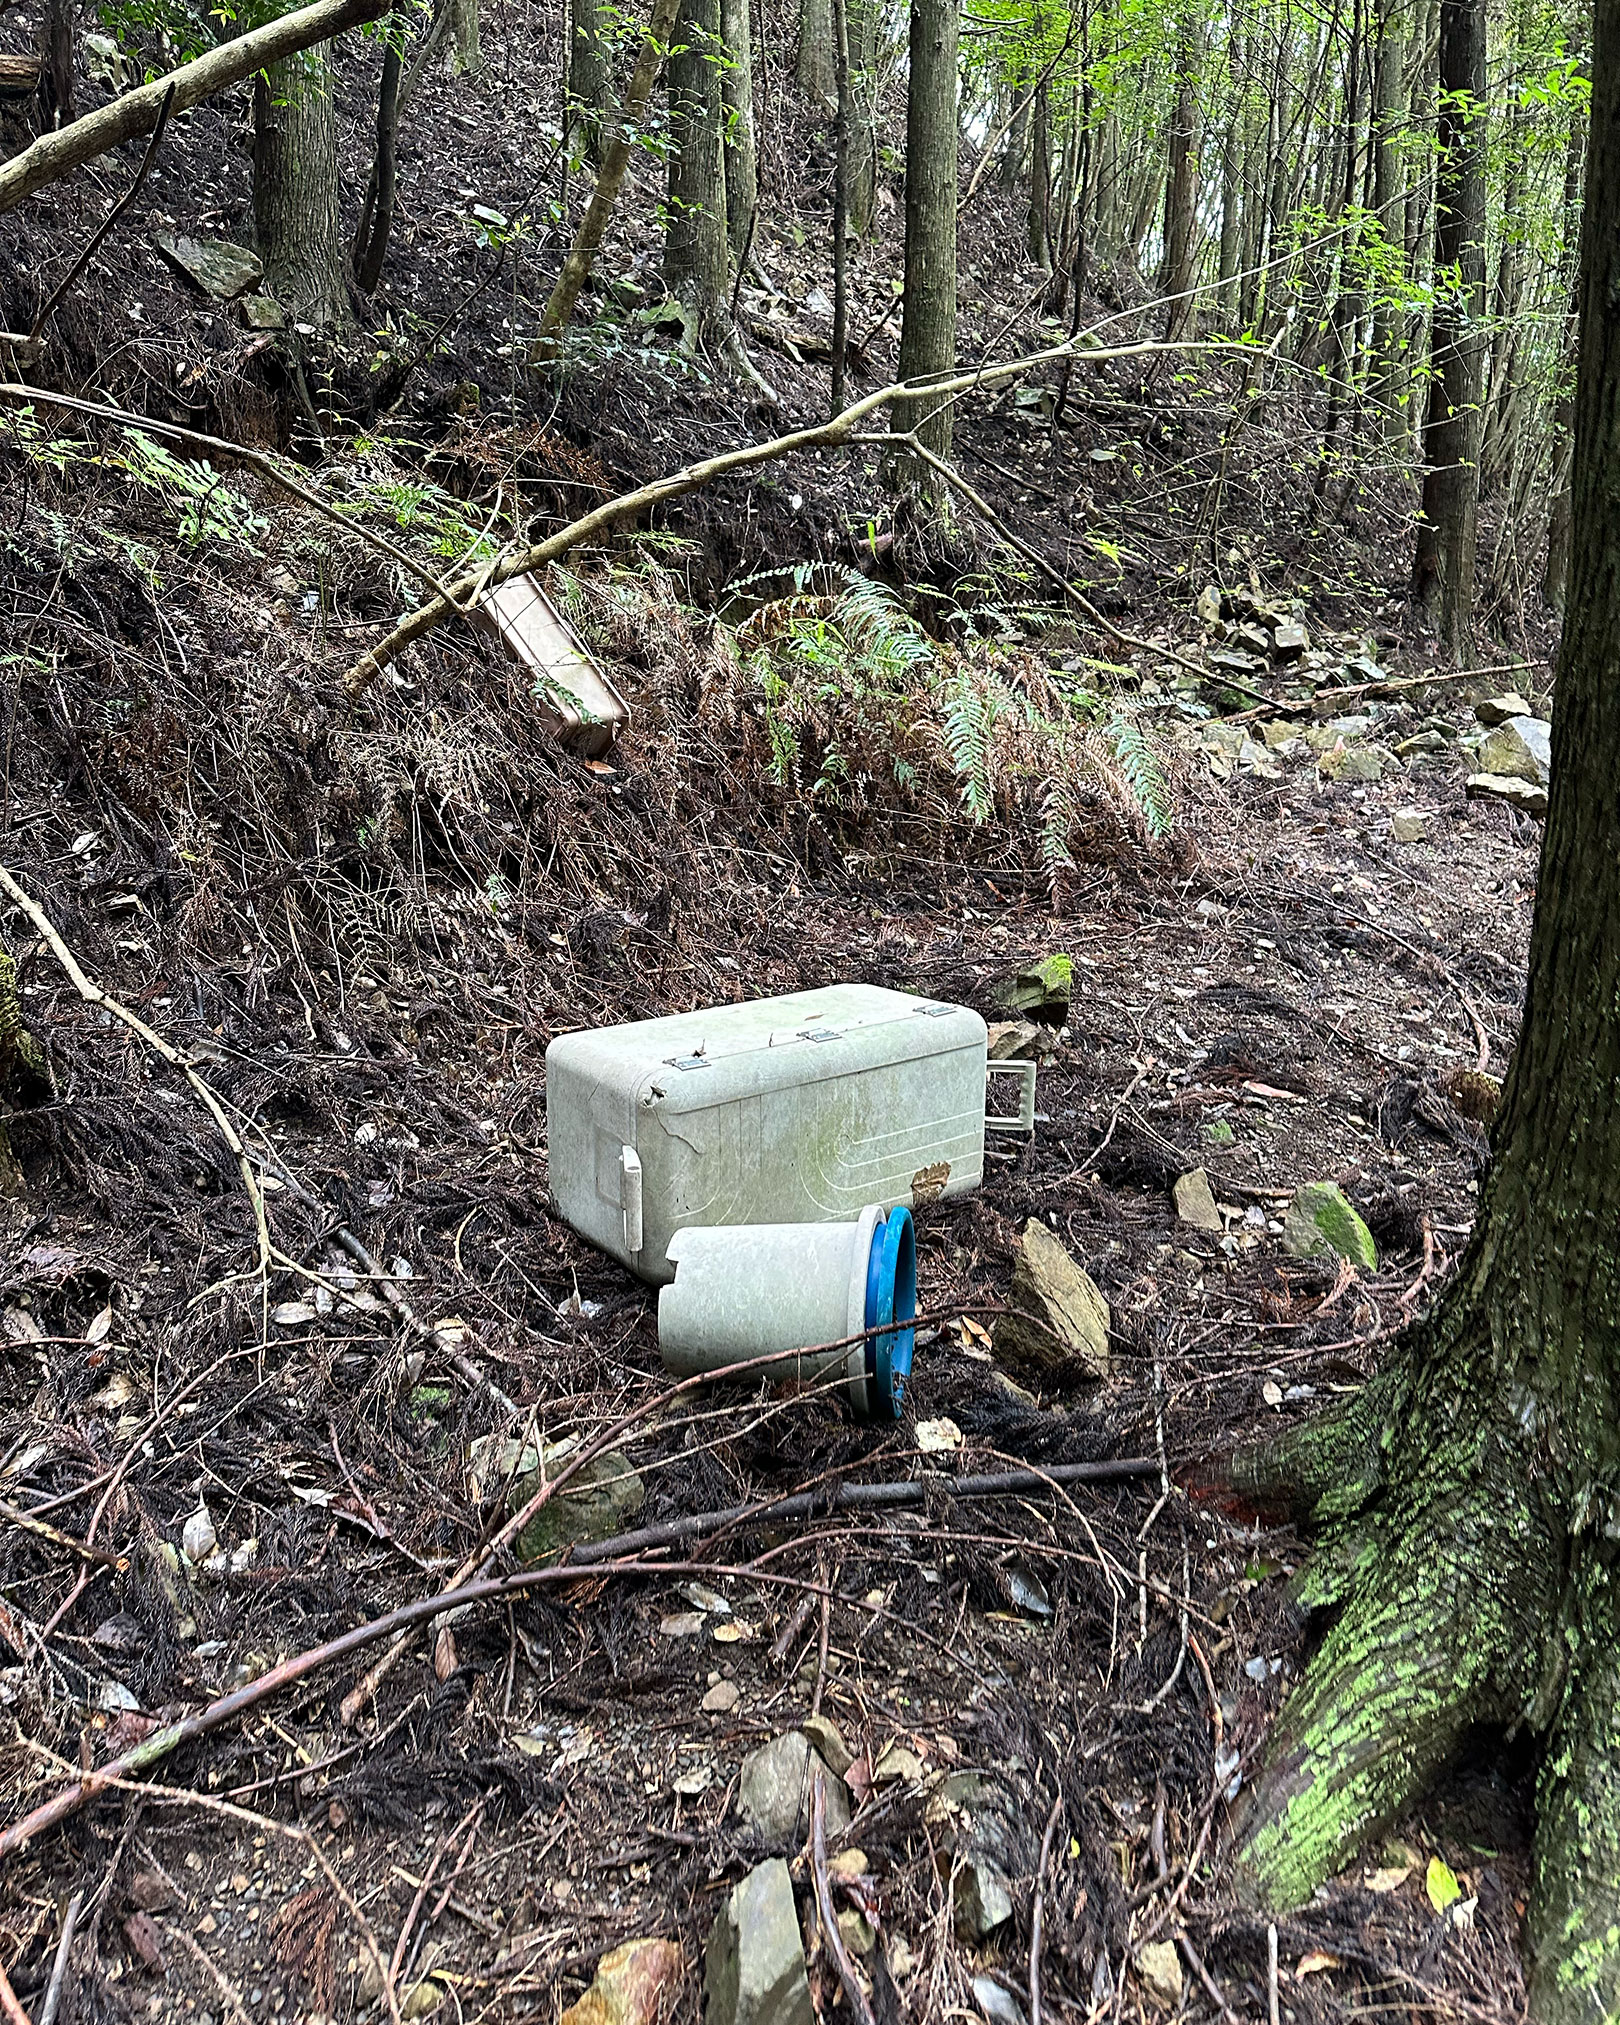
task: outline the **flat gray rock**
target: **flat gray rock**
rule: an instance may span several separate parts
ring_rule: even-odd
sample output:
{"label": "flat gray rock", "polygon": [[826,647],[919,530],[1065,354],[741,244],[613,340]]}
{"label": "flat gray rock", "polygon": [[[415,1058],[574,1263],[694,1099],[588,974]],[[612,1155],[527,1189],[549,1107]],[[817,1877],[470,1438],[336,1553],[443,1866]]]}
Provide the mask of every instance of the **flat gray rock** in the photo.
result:
{"label": "flat gray rock", "polygon": [[794,1729],[759,1747],[744,1760],[740,1775],[738,1801],[740,1811],[766,1845],[784,1851],[797,1848],[808,1833],[812,1781],[817,1770],[823,1774],[826,1787],[826,1826],[829,1837],[848,1827],[851,1818],[847,1792],[842,1780],[832,1773],[803,1732]]}
{"label": "flat gray rock", "polygon": [[1551,725],[1545,720],[1529,716],[1516,716],[1501,723],[1481,741],[1477,754],[1480,771],[1489,775],[1519,778],[1544,788],[1549,784],[1551,762],[1550,745]]}
{"label": "flat gray rock", "polygon": [[711,1930],[705,1956],[705,2025],[817,2025],[808,1984],[802,1939],[789,1870],[782,1858],[772,1858],[757,1866],[735,1887]]}
{"label": "flat gray rock", "polygon": [[251,250],[229,241],[213,239],[203,240],[162,231],[154,235],[154,242],[165,259],[178,271],[216,301],[231,301],[257,288],[264,275],[263,262]]}
{"label": "flat gray rock", "polygon": [[1469,798],[1502,800],[1534,816],[1545,816],[1548,805],[1548,795],[1545,787],[1533,781],[1514,776],[1479,773],[1468,777],[1466,791]]}

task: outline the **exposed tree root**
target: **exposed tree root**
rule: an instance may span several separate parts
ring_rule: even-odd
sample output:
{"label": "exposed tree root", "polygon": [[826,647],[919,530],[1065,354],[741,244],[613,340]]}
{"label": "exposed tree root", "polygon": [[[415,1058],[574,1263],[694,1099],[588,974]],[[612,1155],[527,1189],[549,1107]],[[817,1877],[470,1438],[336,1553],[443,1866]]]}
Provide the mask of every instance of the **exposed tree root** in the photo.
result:
{"label": "exposed tree root", "polygon": [[1503,1383],[1487,1350],[1492,1334],[1453,1309],[1343,1410],[1233,1461],[1231,1487],[1317,1526],[1320,1548],[1295,1587],[1301,1605],[1339,1611],[1276,1728],[1237,1825],[1238,1888],[1252,1903],[1277,1909],[1297,1906],[1417,1799],[1475,1724],[1526,1725],[1551,1734],[1541,1777],[1535,1889],[1529,1919],[1532,2014],[1538,2025],[1591,2025],[1620,2018],[1620,1591],[1614,1544],[1591,1519],[1568,1514],[1546,1471],[1553,1423],[1529,1388]]}

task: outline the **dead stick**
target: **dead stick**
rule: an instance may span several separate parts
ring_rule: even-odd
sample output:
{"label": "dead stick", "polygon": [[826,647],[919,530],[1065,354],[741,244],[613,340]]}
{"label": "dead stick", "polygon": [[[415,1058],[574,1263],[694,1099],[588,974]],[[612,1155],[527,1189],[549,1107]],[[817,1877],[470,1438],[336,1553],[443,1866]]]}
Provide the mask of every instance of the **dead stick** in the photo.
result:
{"label": "dead stick", "polygon": [[40,2014],[39,2025],[54,2025],[60,2003],[70,1951],[85,1894],[81,1890],[71,1898],[64,1914],[62,1929],[43,2006]]}
{"label": "dead stick", "polygon": [[28,2014],[16,1996],[4,1967],[0,1965],[0,2014],[12,2025],[32,2025]]}
{"label": "dead stick", "polygon": [[875,2025],[872,2011],[855,1971],[839,1928],[827,1860],[825,1830],[826,1790],[824,1773],[818,1768],[814,1774],[811,1798],[811,1866],[818,1913],[825,1941],[856,2025]]}
{"label": "dead stick", "polygon": [[867,394],[827,422],[693,463],[596,507],[535,546],[507,557],[495,566],[458,578],[447,586],[447,595],[414,611],[348,669],[343,678],[347,693],[357,698],[400,652],[433,630],[474,593],[538,569],[623,520],[697,490],[716,479],[805,450],[844,446],[855,440],[856,425],[892,402],[990,391],[1013,382],[1044,365],[1082,355],[1089,363],[1166,353],[1250,351],[1254,348],[1220,340],[1146,341],[1115,347],[1098,346],[1086,331],[1054,347],[1000,365],[894,383]]}
{"label": "dead stick", "polygon": [[129,1566],[129,1556],[111,1554],[80,1540],[4,1501],[0,1501],[0,1521],[31,1533],[90,1562],[107,1567],[120,1574],[126,1572]]}
{"label": "dead stick", "polygon": [[1034,1888],[1029,1955],[1029,2009],[1030,2025],[1041,2025],[1041,1961],[1043,1942],[1044,1886],[1053,1841],[1063,1810],[1063,1797],[1060,1789],[1049,1813],[1040,1850]]}
{"label": "dead stick", "polygon": [[[1243,2025],[1228,2001],[1223,1991],[1186,1934],[1182,1932],[1177,1934],[1177,1941],[1189,1964],[1229,2025]],[[1040,2025],[1037,2019],[1032,2025]]]}
{"label": "dead stick", "polygon": [[692,1515],[575,1549],[570,1564],[582,1568],[598,1560],[680,1543],[745,1524],[775,1525],[787,1520],[828,1517],[841,1511],[908,1508],[924,1506],[931,1488],[943,1489],[953,1500],[1022,1495],[1060,1488],[1066,1484],[1122,1481],[1154,1474],[1159,1467],[1155,1457],[1133,1457],[1104,1461],[1054,1465],[990,1474],[955,1477],[941,1473],[896,1482],[848,1484]]}
{"label": "dead stick", "polygon": [[145,155],[130,185],[121,198],[113,205],[34,320],[28,335],[30,343],[39,339],[44,327],[76,279],[104,241],[117,221],[135,198],[150,171],[162,141],[173,105],[176,87],[172,79],[165,93]]}
{"label": "dead stick", "polygon": [[0,865],[0,889],[26,914],[58,960],[82,1000],[104,1010],[138,1036],[163,1059],[181,1072],[209,1113],[235,1159],[253,1210],[260,1251],[259,1273],[267,1276],[273,1252],[262,1194],[254,1176],[246,1148],[215,1093],[194,1068],[187,1057],[88,977],[44,910],[23,889],[5,866]]}
{"label": "dead stick", "polygon": [[[566,1564],[470,1583],[457,1590],[415,1600],[291,1658],[197,1712],[152,1733],[132,1749],[77,1780],[0,1833],[0,1862],[23,1851],[34,1837],[70,1818],[105,1790],[137,1777],[182,1746],[209,1734],[316,1671],[399,1631],[410,1629],[445,1612],[580,1579],[581,1570]],[[681,1573],[696,1576],[733,1575],[800,1591],[814,1585],[767,1570],[702,1562],[626,1560],[594,1571],[605,1576],[658,1577]]]}

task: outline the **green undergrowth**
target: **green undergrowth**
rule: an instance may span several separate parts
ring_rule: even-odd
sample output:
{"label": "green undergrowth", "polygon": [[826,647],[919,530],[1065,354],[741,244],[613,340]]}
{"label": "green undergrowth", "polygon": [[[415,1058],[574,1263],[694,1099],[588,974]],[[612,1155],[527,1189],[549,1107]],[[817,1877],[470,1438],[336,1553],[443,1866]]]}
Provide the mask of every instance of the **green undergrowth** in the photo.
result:
{"label": "green undergrowth", "polygon": [[1078,837],[1106,824],[1150,846],[1167,840],[1173,828],[1172,789],[1154,742],[1125,703],[1052,672],[1044,656],[1019,641],[932,638],[891,589],[852,571],[822,572],[825,587],[767,599],[735,627],[733,693],[763,741],[763,777],[782,794],[801,797],[829,816],[850,819],[887,809],[919,812],[980,828],[997,823],[1038,829],[1041,862],[1053,874],[1069,862]]}

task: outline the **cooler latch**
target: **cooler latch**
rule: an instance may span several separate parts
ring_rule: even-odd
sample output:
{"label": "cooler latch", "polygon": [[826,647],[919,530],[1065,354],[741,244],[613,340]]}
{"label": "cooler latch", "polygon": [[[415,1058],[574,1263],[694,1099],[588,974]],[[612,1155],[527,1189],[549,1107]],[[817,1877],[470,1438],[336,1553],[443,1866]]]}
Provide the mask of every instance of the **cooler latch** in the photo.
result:
{"label": "cooler latch", "polygon": [[643,1170],[639,1155],[633,1147],[623,1145],[620,1156],[620,1199],[623,1223],[623,1237],[625,1249],[632,1254],[639,1253],[643,1246]]}

